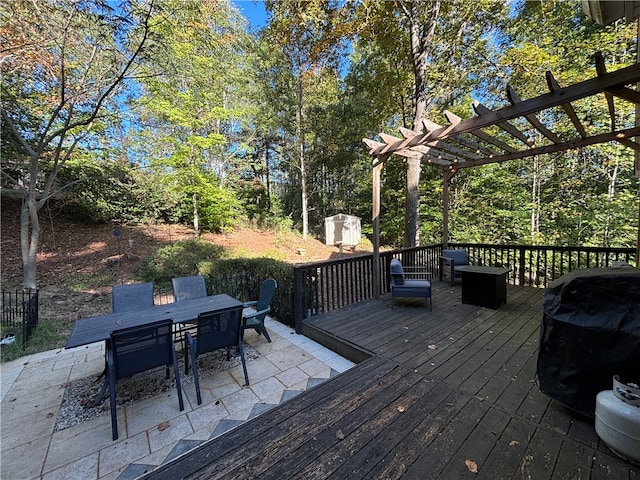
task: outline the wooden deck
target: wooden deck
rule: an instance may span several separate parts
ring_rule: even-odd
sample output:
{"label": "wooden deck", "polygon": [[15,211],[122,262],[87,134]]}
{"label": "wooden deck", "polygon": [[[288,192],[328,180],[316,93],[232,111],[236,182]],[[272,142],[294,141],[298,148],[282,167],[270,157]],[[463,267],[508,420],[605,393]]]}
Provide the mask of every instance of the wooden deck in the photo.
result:
{"label": "wooden deck", "polygon": [[[157,479],[242,479],[253,478],[276,479],[441,479],[477,478],[492,479],[640,479],[640,468],[615,457],[597,437],[591,421],[576,416],[541,393],[535,382],[537,350],[543,290],[525,287],[508,287],[508,303],[496,311],[460,303],[460,287],[451,288],[445,283],[434,282],[433,312],[419,302],[390,308],[390,299],[367,302],[310,319],[304,329],[311,335],[364,359],[357,366],[181,456],[142,478]],[[477,474],[469,471],[477,465]]]}

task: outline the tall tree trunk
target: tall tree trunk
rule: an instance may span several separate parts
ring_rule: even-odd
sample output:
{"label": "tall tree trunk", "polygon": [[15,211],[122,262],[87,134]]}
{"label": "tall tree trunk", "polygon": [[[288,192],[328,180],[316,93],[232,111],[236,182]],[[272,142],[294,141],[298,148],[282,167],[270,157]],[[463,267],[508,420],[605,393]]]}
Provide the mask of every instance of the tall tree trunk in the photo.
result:
{"label": "tall tree trunk", "polygon": [[538,155],[533,157],[533,170],[532,191],[531,224],[530,235],[533,240],[539,232],[540,206],[540,168]]}
{"label": "tall tree trunk", "polygon": [[269,148],[270,144],[269,140],[265,140],[265,146],[263,156],[263,160],[265,172],[265,178],[267,198],[267,210],[271,212],[271,199],[270,180],[270,176],[269,153]]}
{"label": "tall tree trunk", "polygon": [[[440,0],[435,1],[431,12],[429,25],[424,26],[420,18],[420,12],[424,4],[417,0],[413,0],[408,10],[403,7],[409,20],[412,63],[414,77],[413,92],[414,107],[413,116],[413,131],[421,131],[426,108],[426,97],[425,80],[429,48],[434,35],[441,4]],[[412,247],[419,245],[419,189],[421,170],[421,158],[410,158],[407,162],[407,175],[405,246]]]}
{"label": "tall tree trunk", "polygon": [[303,120],[303,89],[301,75],[298,76],[297,95],[297,110],[296,114],[297,130],[297,146],[299,162],[301,189],[301,209],[302,207],[303,240],[307,241],[308,233],[308,208],[307,185],[305,162],[304,135]]}
{"label": "tall tree trunk", "polygon": [[197,204],[197,195],[194,193],[192,197],[193,207],[193,219],[194,233],[195,237],[199,237],[199,214]]}
{"label": "tall tree trunk", "polygon": [[607,247],[610,243],[610,238],[611,232],[610,232],[612,217],[612,207],[615,196],[616,184],[618,174],[619,170],[619,163],[616,157],[614,161],[613,169],[609,175],[607,206],[605,226],[604,236],[603,241],[603,246]]}

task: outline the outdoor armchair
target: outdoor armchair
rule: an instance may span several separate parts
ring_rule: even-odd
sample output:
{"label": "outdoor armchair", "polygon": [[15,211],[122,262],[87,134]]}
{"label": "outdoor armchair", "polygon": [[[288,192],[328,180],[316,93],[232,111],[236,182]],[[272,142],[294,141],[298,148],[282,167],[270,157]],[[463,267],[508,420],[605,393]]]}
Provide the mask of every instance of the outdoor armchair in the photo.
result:
{"label": "outdoor armchair", "polygon": [[439,280],[442,281],[445,274],[450,277],[450,285],[451,287],[455,286],[455,278],[461,276],[461,273],[458,268],[462,266],[470,265],[468,254],[465,249],[452,249],[450,250],[444,249],[440,258]]}
{"label": "outdoor armchair", "polygon": [[390,286],[392,298],[392,306],[393,308],[395,298],[423,298],[429,305],[429,309],[432,310],[431,282],[430,284],[431,273],[427,271],[425,267],[418,266],[408,267],[403,267],[399,260],[393,258],[390,263],[391,281]]}
{"label": "outdoor armchair", "polygon": [[185,337],[189,352],[185,352],[185,373],[188,374],[189,364],[189,357],[191,360],[198,405],[202,404],[197,363],[198,356],[204,353],[226,348],[227,352],[227,361],[230,357],[230,348],[234,346],[241,359],[245,380],[245,386],[249,385],[249,382],[241,337],[242,306],[238,306],[219,311],[203,313],[198,316],[195,338],[190,331],[185,332]]}
{"label": "outdoor armchair", "polygon": [[244,303],[244,307],[255,309],[255,311],[249,310],[243,315],[243,334],[245,329],[253,329],[266,338],[267,342],[272,342],[264,324],[266,316],[271,310],[271,305],[277,286],[276,280],[272,278],[268,278],[262,282],[258,300]]}
{"label": "outdoor armchair", "polygon": [[107,378],[109,389],[112,431],[112,440],[117,440],[118,436],[116,406],[116,394],[115,387],[117,380],[131,376],[135,374],[163,366],[166,366],[166,377],[169,378],[169,367],[173,364],[180,412],[184,410],[184,406],[177,359],[172,336],[172,320],[168,319],[148,324],[116,330],[111,333],[110,348],[106,350],[107,362]]}

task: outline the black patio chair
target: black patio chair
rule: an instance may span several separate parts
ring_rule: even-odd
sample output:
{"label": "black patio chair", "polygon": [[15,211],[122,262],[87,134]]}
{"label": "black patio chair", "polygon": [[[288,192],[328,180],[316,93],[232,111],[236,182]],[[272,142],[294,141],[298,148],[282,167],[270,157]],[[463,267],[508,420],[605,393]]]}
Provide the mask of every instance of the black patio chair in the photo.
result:
{"label": "black patio chair", "polygon": [[230,349],[234,346],[241,359],[245,380],[245,386],[249,386],[249,382],[241,336],[242,307],[234,307],[220,311],[203,313],[198,316],[195,338],[189,330],[185,332],[186,343],[190,353],[185,352],[185,374],[188,374],[190,355],[192,365],[198,405],[202,404],[197,363],[198,357],[204,353],[226,348],[228,361],[230,357]]}
{"label": "black patio chair", "polygon": [[166,377],[169,378],[169,367],[173,364],[180,412],[184,410],[184,406],[177,359],[172,336],[172,319],[168,319],[148,324],[116,330],[111,333],[111,348],[107,350],[107,378],[109,386],[112,433],[113,441],[118,439],[116,407],[116,396],[115,385],[117,380],[158,367],[166,366]]}
{"label": "black patio chair", "polygon": [[272,342],[264,324],[266,315],[271,311],[271,305],[277,286],[276,280],[272,278],[268,278],[262,282],[258,300],[244,303],[244,307],[250,307],[255,308],[256,312],[251,312],[244,315],[242,329],[244,335],[244,330],[249,329],[253,329],[260,334],[263,334],[268,342]]}
{"label": "black patio chair", "polygon": [[[145,309],[154,305],[153,282],[142,283],[118,285],[112,286],[112,313],[120,313]],[[108,386],[106,378],[99,392],[91,403],[92,407],[98,405],[102,399]],[[105,368],[98,378],[106,377],[108,367],[106,362],[107,354],[105,354]],[[110,342],[108,339],[105,346],[107,351],[111,348]]]}
{"label": "black patio chair", "polygon": [[204,277],[200,275],[174,278],[172,280],[174,299],[177,302],[199,298],[208,296],[207,295],[206,287]]}
{"label": "black patio chair", "polygon": [[154,303],[153,282],[141,283],[112,286],[112,313],[119,313],[144,309],[149,307],[153,307]]}

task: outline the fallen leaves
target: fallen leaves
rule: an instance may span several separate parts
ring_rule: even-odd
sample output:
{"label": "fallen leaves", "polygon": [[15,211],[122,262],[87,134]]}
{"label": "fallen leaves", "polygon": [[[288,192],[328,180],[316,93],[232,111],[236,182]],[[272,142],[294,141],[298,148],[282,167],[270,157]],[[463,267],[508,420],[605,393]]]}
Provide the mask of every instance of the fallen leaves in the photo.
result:
{"label": "fallen leaves", "polygon": [[159,424],[157,428],[159,431],[163,431],[169,428],[170,424],[168,421],[164,421]]}
{"label": "fallen leaves", "polygon": [[465,460],[465,464],[470,472],[476,474],[478,473],[478,468],[477,463],[471,460]]}

